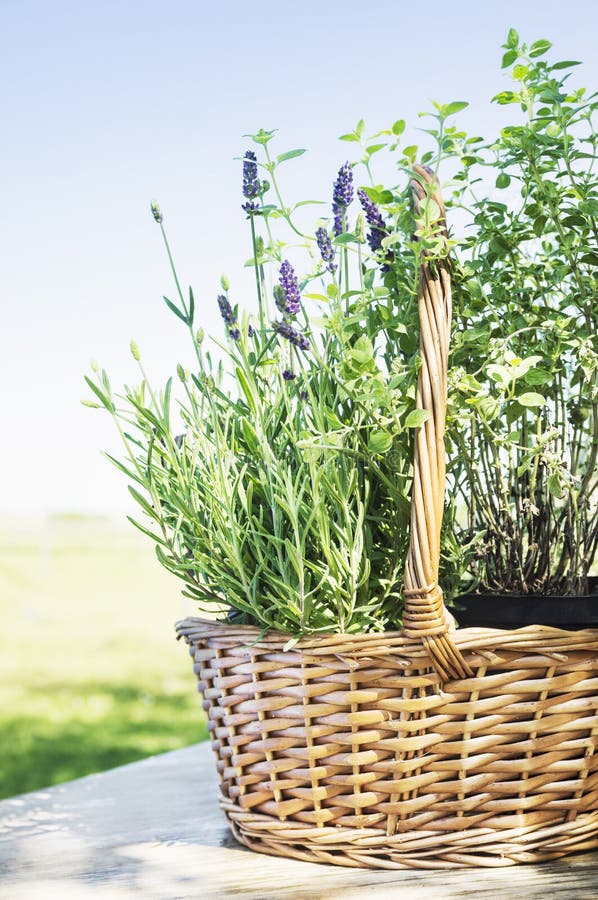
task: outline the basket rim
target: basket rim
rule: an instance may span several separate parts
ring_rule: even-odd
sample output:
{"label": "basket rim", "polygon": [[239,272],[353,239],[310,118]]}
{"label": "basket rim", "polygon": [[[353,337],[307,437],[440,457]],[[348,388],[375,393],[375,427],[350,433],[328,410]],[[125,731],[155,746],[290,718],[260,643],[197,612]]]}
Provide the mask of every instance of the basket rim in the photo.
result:
{"label": "basket rim", "polygon": [[[341,633],[327,633],[319,635],[309,635],[299,639],[292,635],[275,630],[267,631],[254,625],[239,625],[198,617],[190,616],[176,622],[177,639],[183,638],[189,643],[213,640],[228,646],[245,645],[259,651],[309,651],[316,654],[324,653],[366,655],[380,655],[393,654],[411,657],[426,657],[427,653],[420,640],[407,637],[400,631],[349,634]],[[557,654],[578,649],[598,653],[598,628],[571,630],[546,625],[530,625],[515,629],[504,629],[480,627],[459,628],[450,632],[453,641],[461,651],[491,650],[496,646],[549,654]]]}

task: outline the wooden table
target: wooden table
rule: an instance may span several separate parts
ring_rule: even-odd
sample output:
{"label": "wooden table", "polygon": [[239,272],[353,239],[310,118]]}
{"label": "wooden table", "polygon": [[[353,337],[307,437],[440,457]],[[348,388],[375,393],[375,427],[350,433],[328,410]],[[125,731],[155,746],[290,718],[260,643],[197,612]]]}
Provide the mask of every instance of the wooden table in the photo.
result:
{"label": "wooden table", "polygon": [[585,854],[546,864],[489,869],[370,871],[277,859],[246,850],[234,841],[218,808],[215,773],[210,745],[201,744],[40,791],[0,802],[0,897],[4,900],[108,900],[198,898],[306,898],[341,898],[400,897],[420,899],[457,897],[578,900],[598,897],[598,853]]}

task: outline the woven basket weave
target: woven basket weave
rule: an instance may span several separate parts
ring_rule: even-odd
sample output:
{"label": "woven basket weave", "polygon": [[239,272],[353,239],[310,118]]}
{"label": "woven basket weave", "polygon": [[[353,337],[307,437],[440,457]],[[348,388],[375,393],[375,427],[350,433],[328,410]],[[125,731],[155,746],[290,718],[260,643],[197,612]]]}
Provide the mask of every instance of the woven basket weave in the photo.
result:
{"label": "woven basket weave", "polygon": [[[188,641],[203,698],[221,785],[221,804],[236,838],[256,851],[313,861],[382,868],[478,865],[496,866],[551,859],[598,844],[598,630],[570,632],[536,625],[514,631],[470,628],[451,632],[437,580],[444,492],[446,387],[451,299],[448,265],[423,263],[420,274],[419,305],[421,328],[418,406],[431,414],[416,435],[410,545],[404,578],[405,612],[402,633],[327,636],[304,639],[291,650],[283,650],[290,636],[272,633],[260,638],[260,629],[188,618],[177,624],[178,633]],[[443,212],[442,200],[429,170],[415,166],[414,193],[417,210],[425,194],[432,195]]]}

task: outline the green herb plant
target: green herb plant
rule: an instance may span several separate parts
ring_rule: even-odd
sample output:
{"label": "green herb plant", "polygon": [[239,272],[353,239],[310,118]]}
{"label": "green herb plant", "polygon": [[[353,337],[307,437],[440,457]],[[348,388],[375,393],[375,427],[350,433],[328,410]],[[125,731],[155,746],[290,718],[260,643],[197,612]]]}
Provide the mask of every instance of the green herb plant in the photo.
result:
{"label": "green herb plant", "polygon": [[[243,186],[257,296],[256,313],[237,303],[226,276],[218,300],[226,335],[214,354],[197,322],[193,291],[184,292],[173,263],[160,209],[152,205],[175,277],[176,299],[165,302],[189,333],[193,359],[160,391],[150,385],[136,344],[130,346],[142,374],[140,384],[115,393],[105,371],[97,369],[86,380],[95,397],[85,403],[108,409],[123,439],[124,457],[110,460],[125,474],[144,518],[130,520],[154,541],[160,562],[184,581],[184,593],[205,609],[290,633],[292,640],[307,633],[380,631],[400,626],[402,573],[407,550],[414,433],[428,413],[414,408],[418,357],[417,275],[422,252],[433,259],[450,253],[455,303],[448,420],[449,484],[443,533],[441,582],[448,599],[470,588],[534,591],[583,589],[596,547],[597,359],[593,265],[596,220],[595,137],[590,124],[594,100],[565,86],[570,62],[549,65],[540,59],[551,45],[543,40],[526,47],[511,29],[502,64],[513,72],[516,90],[499,94],[495,102],[521,106],[524,122],[504,128],[495,142],[471,137],[452,123],[468,103],[434,104],[425,149],[403,143],[404,120],[368,137],[363,120],[341,140],[357,149],[358,160],[342,165],[333,189],[332,218],[321,218],[309,232],[297,222],[305,202],[288,205],[282,197],[278,168],[306,151],[298,149],[273,155],[274,132],[262,130],[250,137],[254,148],[243,158]],[[430,196],[417,223],[411,209],[409,182],[418,159],[437,175],[450,171],[449,202],[464,234],[441,235],[438,206]],[[397,184],[381,185],[375,179],[376,160],[389,154],[397,172]],[[304,273],[300,282],[287,256],[302,259]],[[507,200],[485,199],[489,185]]]}

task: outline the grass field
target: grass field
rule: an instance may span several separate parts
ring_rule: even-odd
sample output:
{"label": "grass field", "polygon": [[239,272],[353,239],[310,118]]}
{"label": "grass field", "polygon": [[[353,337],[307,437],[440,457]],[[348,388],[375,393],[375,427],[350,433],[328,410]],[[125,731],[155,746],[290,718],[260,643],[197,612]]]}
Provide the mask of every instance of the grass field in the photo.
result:
{"label": "grass field", "polygon": [[6,522],[0,523],[0,797],[11,796],[183,746],[206,737],[205,725],[187,648],[174,640],[174,620],[195,612],[192,603],[181,598],[177,580],[162,569],[154,557],[151,543],[125,522],[120,527],[107,520],[56,516],[41,523]]}

